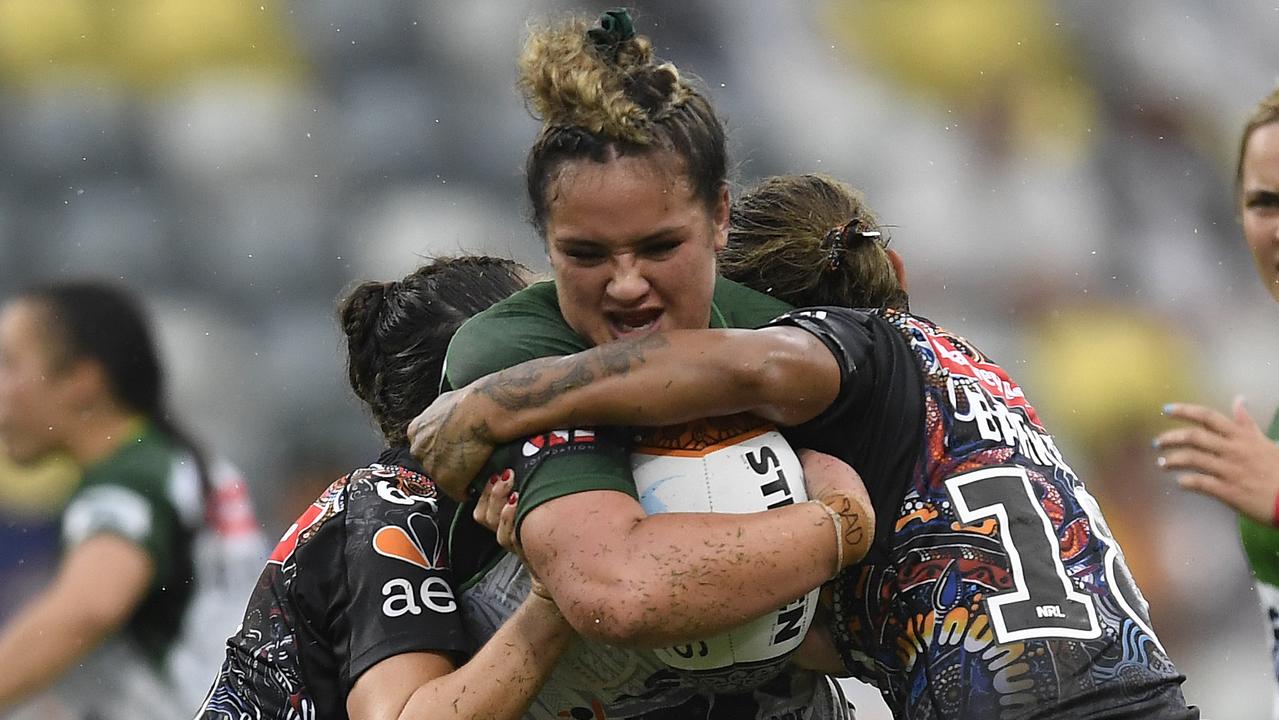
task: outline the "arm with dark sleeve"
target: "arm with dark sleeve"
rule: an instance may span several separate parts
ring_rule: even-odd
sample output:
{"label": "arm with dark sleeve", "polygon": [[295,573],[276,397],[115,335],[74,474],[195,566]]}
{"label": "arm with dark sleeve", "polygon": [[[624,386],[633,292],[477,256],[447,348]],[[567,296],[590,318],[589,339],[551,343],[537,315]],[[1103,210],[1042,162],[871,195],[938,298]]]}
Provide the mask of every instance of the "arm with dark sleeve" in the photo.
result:
{"label": "arm with dark sleeve", "polygon": [[350,642],[344,681],[349,689],[346,704],[352,720],[430,717],[447,706],[451,718],[520,718],[546,679],[573,634],[552,601],[533,594],[465,664],[456,663],[468,646],[444,550],[444,537],[436,500],[393,491],[386,480],[372,480],[360,500],[365,512],[355,505],[347,541],[345,564],[350,597],[345,607],[350,621]]}
{"label": "arm with dark sleeve", "polygon": [[[341,566],[346,592],[324,593],[323,601],[334,605],[323,616],[346,618],[348,638],[337,647],[344,658],[342,675],[345,692],[366,669],[389,657],[410,651],[430,651],[461,656],[468,648],[445,549],[446,529],[437,515],[439,498],[413,495],[403,491],[393,479],[366,476],[353,484],[345,516],[346,534]],[[315,558],[318,563],[334,563],[336,558]]]}
{"label": "arm with dark sleeve", "polygon": [[747,412],[784,426],[808,421],[829,406],[839,392],[842,372],[836,358],[816,336],[799,328],[777,327],[758,330],[687,330],[653,334],[643,338],[618,341],[569,356],[535,360],[483,378],[466,389],[467,417],[487,419],[490,433],[501,442],[547,427],[577,423],[591,425],[666,425],[702,418]]}
{"label": "arm with dark sleeve", "polygon": [[[570,356],[536,360],[481,379],[451,400],[451,409],[433,416],[442,420],[429,435],[436,442],[482,445],[481,434],[502,441],[537,428],[571,423],[660,425],[746,411],[785,426],[797,426],[788,434],[797,444],[839,456],[859,468],[879,511],[894,512],[903,474],[913,465],[923,413],[920,373],[902,336],[879,314],[840,308],[820,308],[787,313],[760,330],[699,330],[658,333],[639,340],[616,342]],[[468,468],[458,468],[458,475],[469,475]],[[439,463],[448,473],[448,461]]]}
{"label": "arm with dark sleeve", "polygon": [[666,425],[712,416],[748,412],[785,426],[809,420],[827,407],[840,392],[841,366],[819,339],[799,328],[772,328],[763,330],[702,330],[661,333],[634,340],[622,340],[567,356],[538,358],[483,377],[461,390],[442,397],[411,422],[409,430],[414,454],[448,493],[458,497],[496,445],[550,428],[571,425]]}

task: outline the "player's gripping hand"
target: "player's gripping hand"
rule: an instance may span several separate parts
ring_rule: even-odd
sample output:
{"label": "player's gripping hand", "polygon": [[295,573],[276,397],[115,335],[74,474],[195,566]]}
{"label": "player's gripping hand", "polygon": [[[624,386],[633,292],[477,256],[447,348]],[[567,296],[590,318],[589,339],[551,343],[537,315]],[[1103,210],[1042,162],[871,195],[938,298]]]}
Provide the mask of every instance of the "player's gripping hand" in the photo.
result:
{"label": "player's gripping hand", "polygon": [[519,557],[531,579],[531,593],[544,599],[554,601],[549,592],[526,562],[522,547],[515,532],[515,525],[518,495],[514,490],[514,473],[508,469],[491,476],[482,491],[472,512],[474,520],[495,533],[497,541],[503,548]]}
{"label": "player's gripping hand", "polygon": [[473,412],[476,404],[469,401],[472,390],[466,389],[443,393],[425,410],[410,422],[407,432],[411,453],[441,490],[455,499],[462,499],[471,480],[478,475],[497,444],[496,440],[484,416]]}
{"label": "player's gripping hand", "polygon": [[494,532],[500,545],[509,552],[518,552],[519,548],[514,543],[514,519],[518,496],[514,491],[514,474],[512,470],[506,469],[489,477],[472,512],[473,519],[479,524]]}
{"label": "player's gripping hand", "polygon": [[1164,432],[1155,439],[1159,465],[1166,470],[1182,472],[1177,481],[1186,489],[1216,498],[1252,520],[1279,527],[1279,447],[1265,435],[1247,412],[1242,397],[1235,397],[1232,418],[1206,407],[1190,404],[1170,404],[1163,409],[1167,416],[1186,421],[1189,425]]}
{"label": "player's gripping hand", "polygon": [[835,457],[812,450],[799,449],[798,453],[804,472],[804,482],[810,499],[820,502],[839,516],[835,527],[843,545],[839,557],[841,569],[858,562],[866,555],[874,538],[875,528],[875,517],[872,504],[867,491],[860,477],[853,468]]}

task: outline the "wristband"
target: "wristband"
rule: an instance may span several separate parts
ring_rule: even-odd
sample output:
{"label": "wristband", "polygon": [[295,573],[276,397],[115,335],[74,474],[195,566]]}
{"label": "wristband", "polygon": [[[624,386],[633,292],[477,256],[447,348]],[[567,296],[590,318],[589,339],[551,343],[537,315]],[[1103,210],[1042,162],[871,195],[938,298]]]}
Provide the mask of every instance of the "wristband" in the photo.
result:
{"label": "wristband", "polygon": [[[836,565],[835,570],[831,577],[834,578],[843,570],[844,548],[842,525],[842,519],[839,513],[820,500],[813,500],[809,502],[815,503],[825,511],[830,517],[832,521],[835,533],[836,545]],[[1277,501],[1277,512],[1279,512],[1279,501]]]}
{"label": "wristband", "polygon": [[1271,526],[1275,528],[1279,528],[1279,492],[1276,492],[1274,505],[1272,511]]}

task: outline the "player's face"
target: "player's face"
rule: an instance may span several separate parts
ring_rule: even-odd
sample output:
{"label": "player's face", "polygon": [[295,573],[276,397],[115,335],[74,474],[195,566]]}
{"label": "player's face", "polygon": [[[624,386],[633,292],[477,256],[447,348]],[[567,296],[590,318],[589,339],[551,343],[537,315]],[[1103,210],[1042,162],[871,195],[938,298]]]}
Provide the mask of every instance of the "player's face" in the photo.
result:
{"label": "player's face", "polygon": [[605,163],[584,160],[567,163],[548,190],[549,208],[546,234],[550,261],[555,273],[562,315],[577,333],[595,345],[620,338],[640,336],[661,330],[707,328],[715,278],[715,253],[726,244],[728,225],[728,196],[725,188],[713,212],[696,197],[679,163],[665,153],[650,156],[620,157]]}
{"label": "player's face", "polygon": [[1279,122],[1268,124],[1254,130],[1248,141],[1242,164],[1242,219],[1245,238],[1252,253],[1257,269],[1268,291],[1275,300],[1279,302]]}
{"label": "player's face", "polygon": [[18,300],[7,305],[0,314],[0,446],[13,460],[23,463],[38,460],[58,447],[57,434],[63,424],[62,411],[67,399],[60,373],[55,371],[47,347],[47,335],[40,326],[43,315],[38,307],[28,301]]}

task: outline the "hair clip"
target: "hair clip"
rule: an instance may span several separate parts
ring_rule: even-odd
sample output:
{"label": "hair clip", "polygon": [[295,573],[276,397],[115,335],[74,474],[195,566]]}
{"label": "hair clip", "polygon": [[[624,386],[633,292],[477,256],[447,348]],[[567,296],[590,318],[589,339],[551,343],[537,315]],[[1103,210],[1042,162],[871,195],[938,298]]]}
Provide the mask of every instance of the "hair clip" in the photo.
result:
{"label": "hair clip", "polygon": [[835,271],[839,269],[842,263],[846,247],[844,232],[846,225],[829,230],[821,241],[820,246],[826,250],[826,271]]}
{"label": "hair clip", "polygon": [[827,270],[834,271],[840,268],[847,250],[861,242],[871,241],[882,245],[882,233],[877,230],[858,230],[858,218],[852,218],[842,226],[836,227],[828,231],[821,242],[821,247],[826,250]]}
{"label": "hair clip", "polygon": [[621,43],[633,39],[635,35],[633,21],[626,9],[617,9],[605,12],[600,16],[598,26],[587,31],[586,35],[598,51],[611,61],[616,61],[618,50]]}
{"label": "hair clip", "polygon": [[857,239],[867,241],[873,241],[877,243],[881,243],[882,233],[879,231],[863,231],[859,230],[852,233]]}

